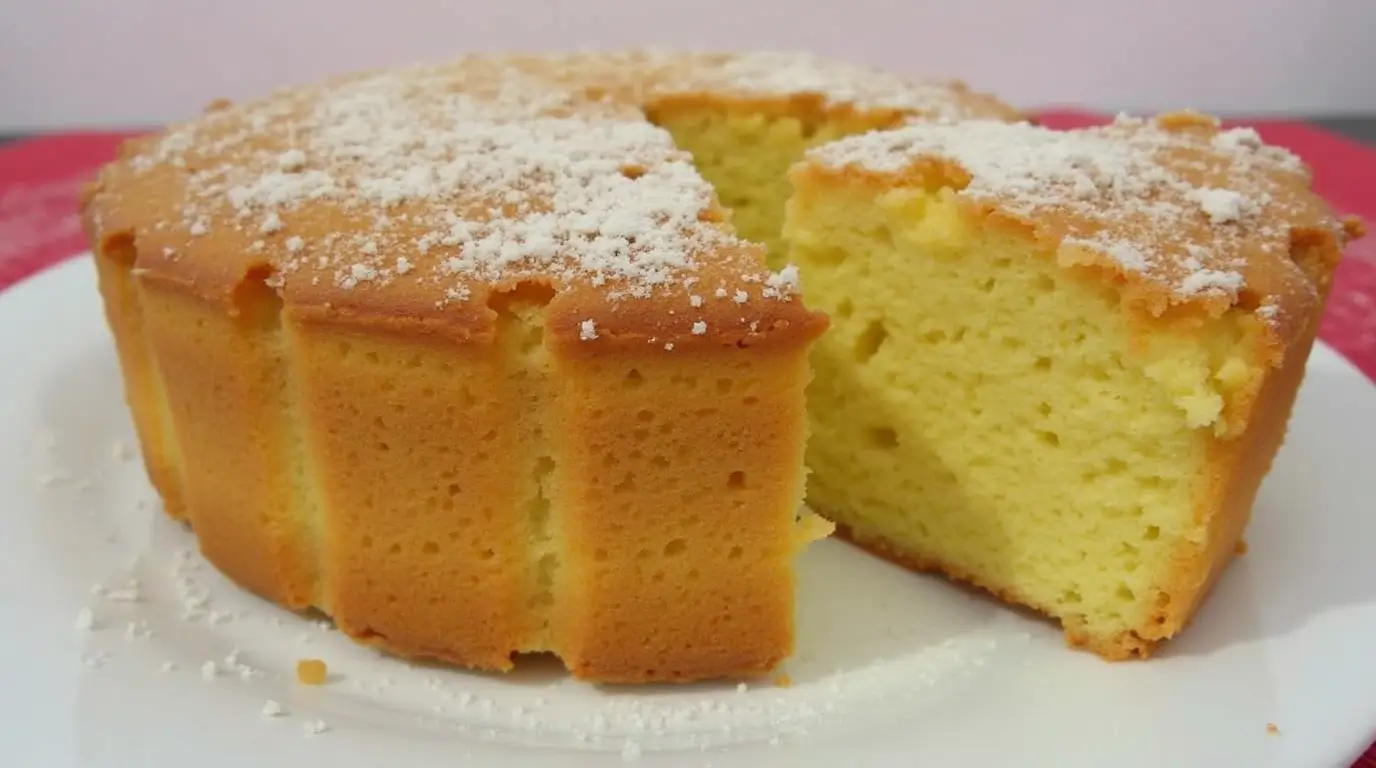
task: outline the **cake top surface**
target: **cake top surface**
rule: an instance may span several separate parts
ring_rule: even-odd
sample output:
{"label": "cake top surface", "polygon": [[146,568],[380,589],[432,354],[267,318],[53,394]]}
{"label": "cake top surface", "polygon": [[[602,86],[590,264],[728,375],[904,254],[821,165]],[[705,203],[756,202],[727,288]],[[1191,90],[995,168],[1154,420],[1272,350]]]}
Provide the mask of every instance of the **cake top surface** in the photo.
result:
{"label": "cake top surface", "polygon": [[988,211],[1020,221],[1057,247],[1058,260],[1066,264],[1098,264],[1118,273],[1157,316],[1173,305],[1200,304],[1216,312],[1243,303],[1268,320],[1285,308],[1312,307],[1324,278],[1317,269],[1309,271],[1292,257],[1292,248],[1327,232],[1341,244],[1349,232],[1310,188],[1310,173],[1300,159],[1285,149],[1264,144],[1254,129],[1221,129],[1213,118],[1193,113],[1175,113],[1148,119],[1120,116],[1109,125],[1062,132],[1019,122],[976,121],[917,124],[846,139],[812,150],[809,161],[831,170],[855,170],[887,176],[934,172],[964,199]]}
{"label": "cake top surface", "polygon": [[[758,328],[758,312],[740,311],[753,302],[787,303],[796,289],[796,271],[767,272],[760,249],[733,236],[708,184],[666,132],[645,120],[645,104],[680,94],[749,99],[810,94],[835,108],[890,110],[939,119],[1012,114],[1007,107],[956,84],[911,83],[862,68],[794,54],[675,54],[650,51],[546,57],[474,56],[441,65],[360,74],[282,91],[243,105],[216,104],[198,118],[129,144],[121,160],[104,170],[87,201],[87,224],[95,232],[133,231],[140,267],[214,292],[239,281],[251,265],[270,265],[269,281],[288,301],[440,313],[522,280],[541,280],[599,306],[676,296],[691,303],[679,321],[691,329],[729,315]],[[706,305],[724,299],[728,305],[714,318]]]}
{"label": "cake top surface", "polygon": [[648,49],[631,51],[586,53],[532,59],[535,70],[551,72],[561,81],[585,84],[636,86],[643,94],[635,100],[646,101],[658,97],[700,93],[743,99],[767,99],[812,96],[828,107],[852,108],[861,111],[890,110],[927,119],[1017,118],[1017,111],[987,94],[977,93],[961,81],[913,79],[863,65],[795,51],[762,51],[735,53],[693,53]]}

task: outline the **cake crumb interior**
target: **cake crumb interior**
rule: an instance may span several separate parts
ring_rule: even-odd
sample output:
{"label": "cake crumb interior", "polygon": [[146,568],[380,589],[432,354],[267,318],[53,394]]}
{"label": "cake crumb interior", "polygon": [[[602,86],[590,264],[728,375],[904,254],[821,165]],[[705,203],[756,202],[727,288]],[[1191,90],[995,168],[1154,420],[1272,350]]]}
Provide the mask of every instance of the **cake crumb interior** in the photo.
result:
{"label": "cake crumb interior", "polygon": [[834,319],[831,331],[814,349],[809,409],[814,437],[808,449],[809,501],[861,544],[883,542],[890,555],[924,569],[937,569],[1059,618],[1069,631],[1107,639],[1163,622],[1173,561],[1187,541],[1204,541],[1207,531],[1195,508],[1208,480],[1193,469],[1206,465],[1212,430],[1207,428],[1227,394],[1222,359],[1212,359],[1207,350],[1234,349],[1241,331],[1226,321],[1206,331],[1203,345],[1192,338],[1135,334],[1111,284],[1060,267],[1053,256],[1027,237],[972,226],[947,189],[901,188],[884,192],[858,186],[793,198],[787,235],[804,276],[807,299]]}
{"label": "cake crumb interior", "polygon": [[679,148],[691,153],[696,170],[711,184],[720,202],[731,212],[731,223],[743,238],[766,245],[770,269],[780,269],[787,264],[787,248],[782,238],[785,204],[792,191],[787,172],[811,147],[885,125],[885,121],[853,115],[830,117],[820,111],[795,104],[751,104],[734,107],[651,105],[646,116],[655,124],[668,131]]}

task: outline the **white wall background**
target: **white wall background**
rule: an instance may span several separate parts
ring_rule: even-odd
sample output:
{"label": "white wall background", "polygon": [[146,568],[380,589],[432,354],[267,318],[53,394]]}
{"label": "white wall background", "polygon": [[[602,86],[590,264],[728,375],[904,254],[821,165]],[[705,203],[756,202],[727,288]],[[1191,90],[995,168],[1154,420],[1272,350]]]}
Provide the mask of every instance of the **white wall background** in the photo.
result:
{"label": "white wall background", "polygon": [[146,124],[189,114],[214,97],[244,98],[286,83],[353,69],[440,59],[476,49],[560,49],[648,44],[726,49],[806,48],[915,74],[956,75],[1025,107],[1064,105],[1140,110],[1188,106],[1228,114],[1376,112],[1376,0],[744,0],[125,0],[0,0],[0,129]]}

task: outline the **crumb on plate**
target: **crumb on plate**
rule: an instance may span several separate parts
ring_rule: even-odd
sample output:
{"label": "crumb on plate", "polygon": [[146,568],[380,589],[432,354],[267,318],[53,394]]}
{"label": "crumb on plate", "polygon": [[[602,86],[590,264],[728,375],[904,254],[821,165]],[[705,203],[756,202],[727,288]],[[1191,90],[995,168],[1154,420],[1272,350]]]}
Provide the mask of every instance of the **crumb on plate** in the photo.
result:
{"label": "crumb on plate", "polygon": [[320,685],[326,682],[328,671],[326,663],[319,659],[300,659],[297,663],[297,678],[300,683],[311,685]]}

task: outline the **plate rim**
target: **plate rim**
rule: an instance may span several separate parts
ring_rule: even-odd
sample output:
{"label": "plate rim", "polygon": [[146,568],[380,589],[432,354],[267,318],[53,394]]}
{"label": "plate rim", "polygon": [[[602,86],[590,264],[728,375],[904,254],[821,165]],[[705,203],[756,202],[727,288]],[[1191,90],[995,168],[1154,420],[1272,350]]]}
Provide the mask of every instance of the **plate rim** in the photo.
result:
{"label": "plate rim", "polygon": [[[38,269],[0,290],[0,307],[4,307],[13,301],[11,294],[37,290],[45,281],[62,279],[66,273],[89,269],[92,276],[94,271],[91,267],[93,261],[90,251],[77,253]],[[1316,339],[1309,364],[1319,364],[1332,369],[1337,375],[1363,382],[1368,395],[1376,395],[1376,383],[1351,361],[1321,339]],[[1352,747],[1349,753],[1345,747],[1341,751],[1347,761],[1344,766],[1358,760],[1371,748],[1376,738],[1376,720],[1367,725],[1364,745]],[[92,285],[92,291],[80,300],[89,301],[97,297]],[[1335,747],[1329,754],[1337,759],[1340,749]],[[1376,445],[1376,440],[1369,436],[1365,439]],[[1319,356],[1318,360],[1314,358],[1316,352]]]}

